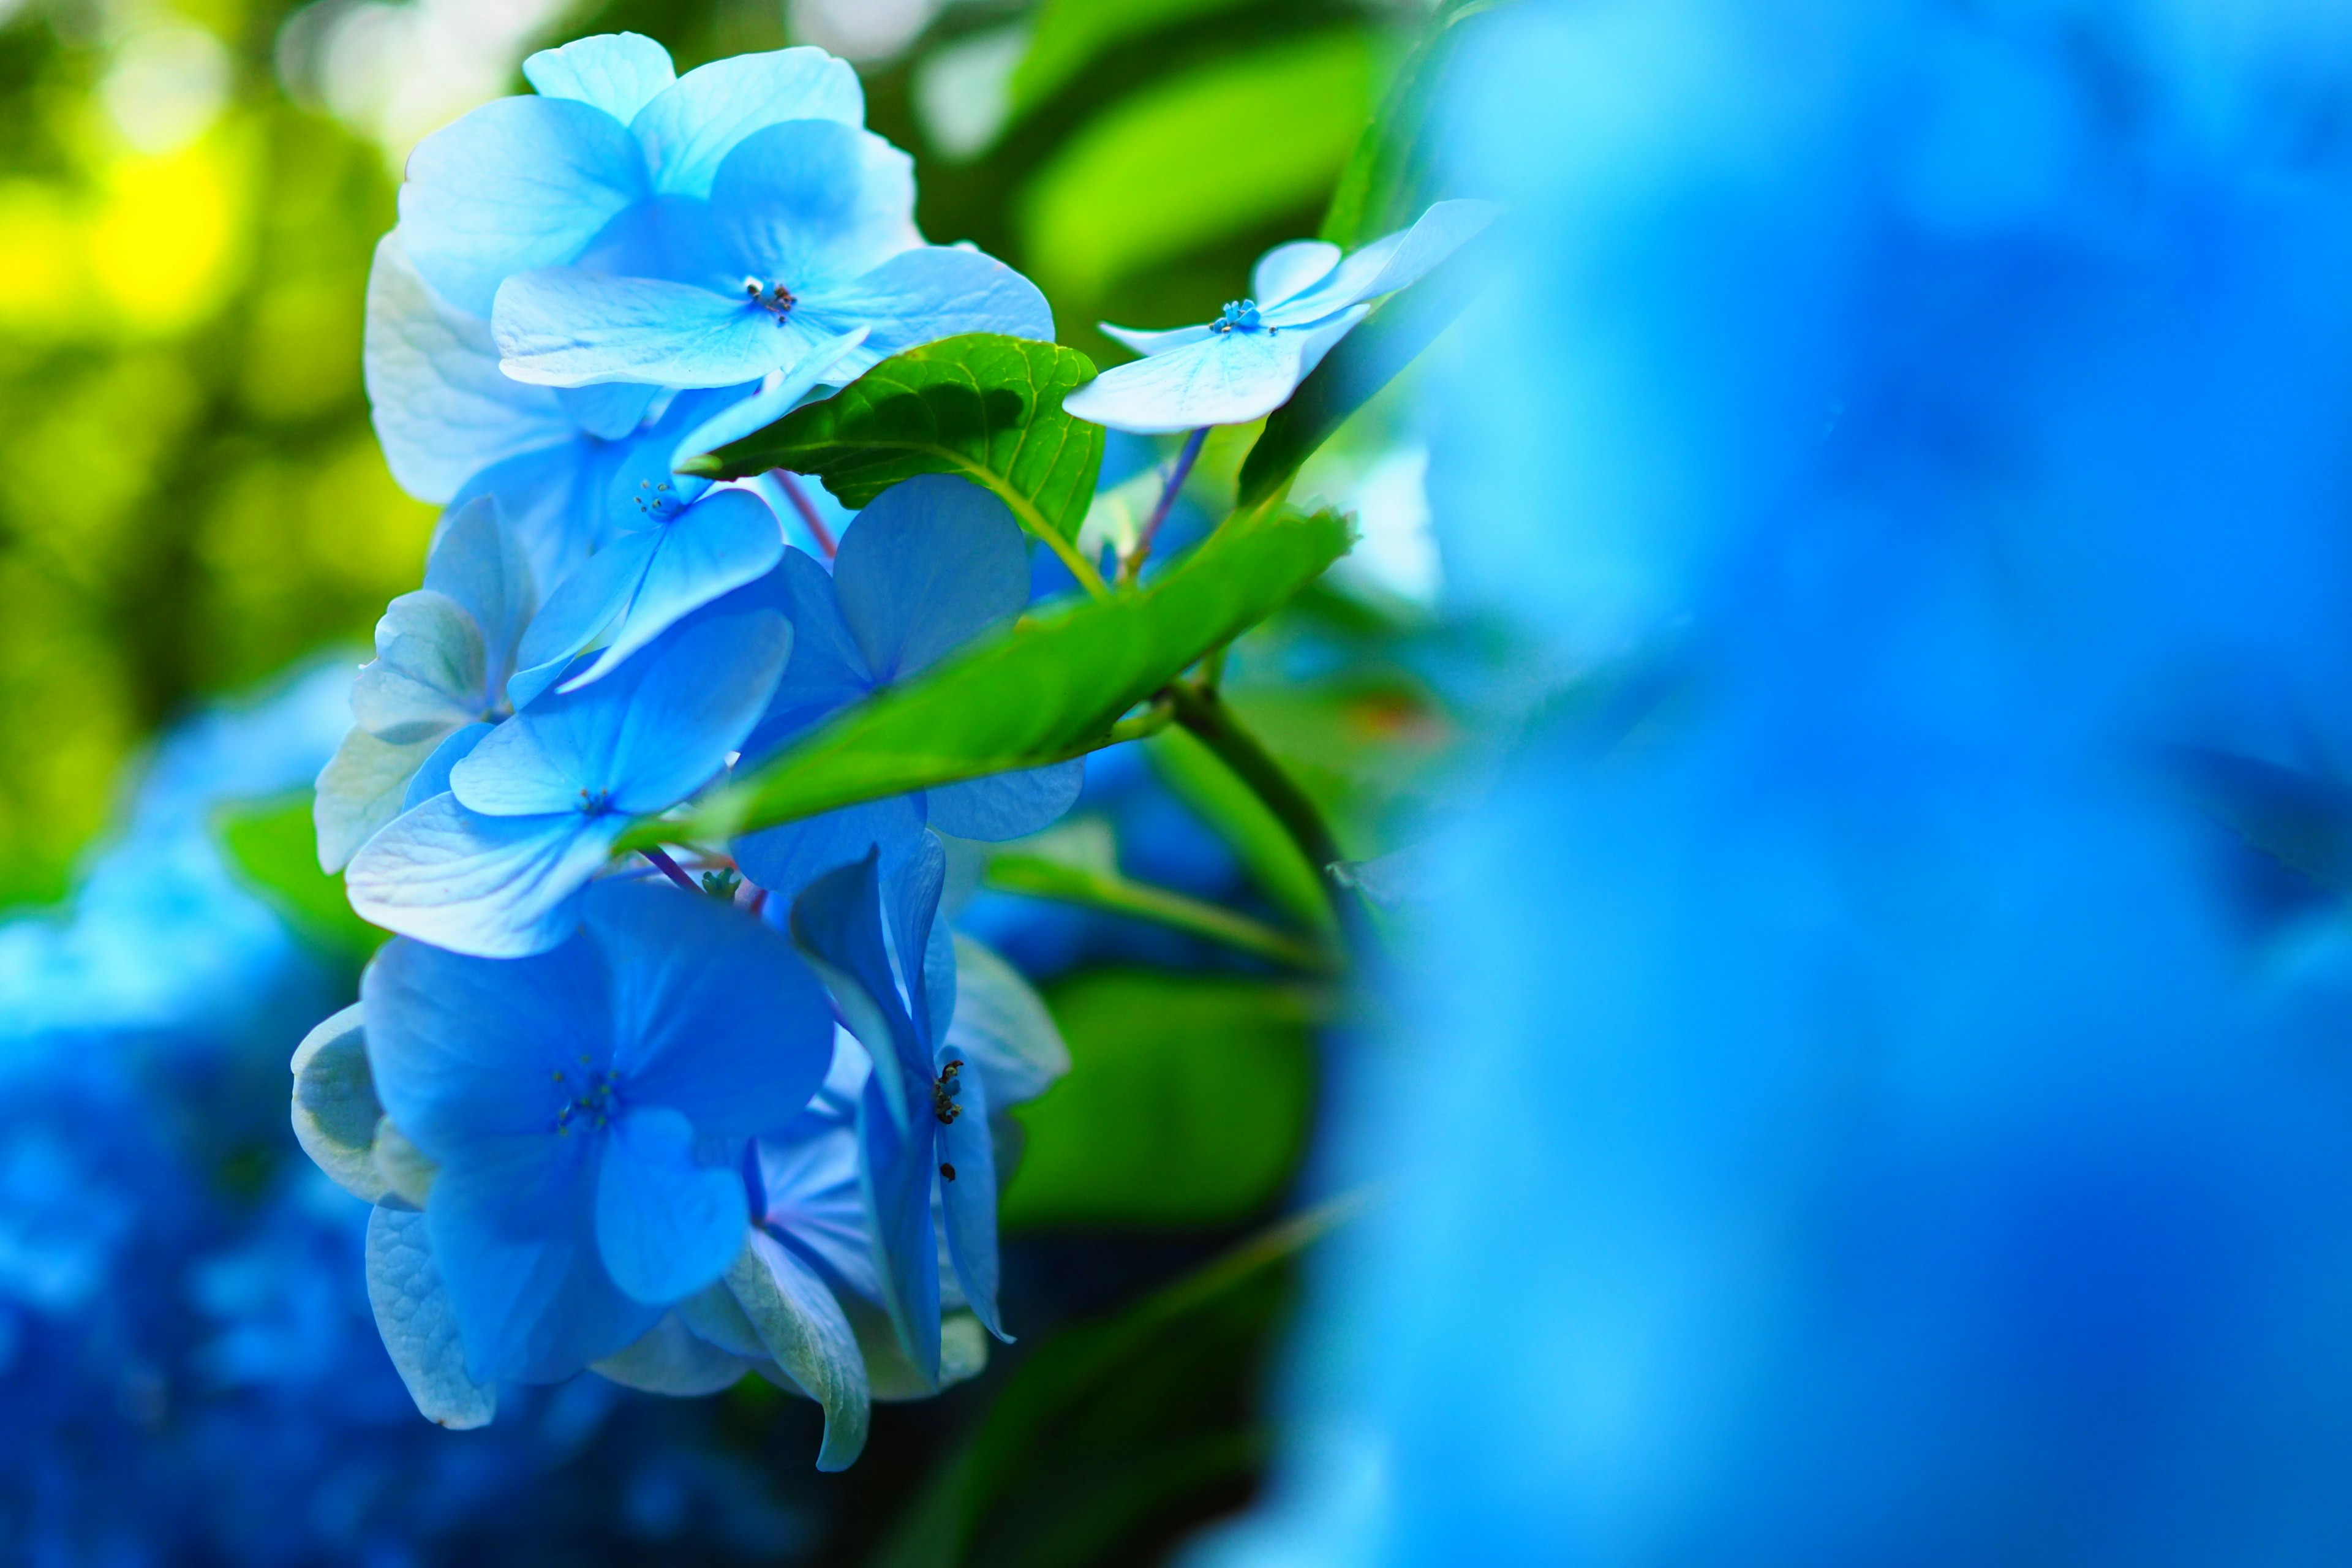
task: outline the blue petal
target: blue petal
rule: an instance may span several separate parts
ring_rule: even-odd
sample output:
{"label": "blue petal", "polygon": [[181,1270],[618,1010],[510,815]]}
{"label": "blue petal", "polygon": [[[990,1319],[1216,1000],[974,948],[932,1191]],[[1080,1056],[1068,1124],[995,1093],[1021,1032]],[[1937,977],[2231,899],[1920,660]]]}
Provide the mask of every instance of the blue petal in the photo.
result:
{"label": "blue petal", "polygon": [[895,1121],[876,1076],[870,1079],[860,1104],[861,1186],[871,1225],[883,1300],[902,1349],[926,1380],[936,1384],[940,1364],[940,1308],[938,1238],[932,1214],[934,1131],[939,1124],[926,1103],[903,1131]]}
{"label": "blue petal", "polygon": [[835,369],[868,334],[860,327],[821,342],[790,370],[772,374],[757,394],[730,405],[703,421],[677,441],[669,459],[672,468],[765,427],[791,411]]}
{"label": "blue petal", "polygon": [[523,542],[495,496],[484,495],[453,508],[441,521],[427,560],[424,588],[445,595],[466,610],[479,630],[486,658],[485,685],[488,693],[501,692],[511,668],[518,642],[537,611],[537,579]]}
{"label": "blue petal", "polygon": [[841,1005],[844,1017],[878,1067],[867,1082],[893,1115],[913,1125],[928,1115],[928,1104],[915,1101],[914,1085],[929,1085],[930,1052],[900,995],[885,942],[877,852],[870,850],[863,859],[814,879],[792,902],[789,921],[793,940],[816,963]]}
{"label": "blue petal", "polygon": [[712,186],[711,205],[734,269],[805,297],[852,282],[897,255],[922,245],[913,216],[915,187],[912,160],[876,134],[832,121],[806,119],[769,126],[745,139],[722,163]]}
{"label": "blue petal", "polygon": [[371,923],[456,951],[492,957],[517,957],[545,951],[562,942],[578,925],[580,891],[605,861],[628,818],[619,815],[491,817],[467,811],[453,795],[438,795],[398,818],[371,837],[350,862],[345,885],[353,910]]}
{"label": "blue petal", "polygon": [[594,1140],[538,1136],[528,1142],[563,1150],[568,1159],[552,1166],[532,1155],[510,1161],[497,1148],[481,1150],[464,1165],[445,1165],[436,1179],[425,1216],[434,1251],[466,1345],[469,1371],[478,1381],[551,1382],[562,1380],[640,1338],[659,1321],[663,1309],[632,1300],[614,1287],[600,1258],[596,1236]]}
{"label": "blue petal", "polygon": [[[929,1058],[933,1046],[952,1012],[954,994],[952,949],[936,918],[945,883],[945,855],[937,836],[926,832],[898,868],[883,868],[882,900],[893,954],[911,1001],[913,1023],[919,1053],[904,1059],[911,1076],[927,1086],[936,1069]],[[944,985],[933,986],[934,961],[943,965]],[[935,949],[934,933],[942,937]]]}
{"label": "blue petal", "polygon": [[1070,1070],[1070,1057],[1049,1010],[1023,975],[992,951],[970,937],[959,935],[953,940],[957,959],[957,983],[951,1025],[945,1038],[947,1046],[959,1051],[985,1079],[991,1107],[995,1113],[1037,1097]]}
{"label": "blue petal", "polygon": [[320,869],[331,874],[341,870],[370,837],[405,809],[404,785],[441,743],[440,736],[400,744],[383,741],[354,724],[316,778],[313,814]]}
{"label": "blue petal", "polygon": [[842,332],[862,324],[872,329],[866,344],[844,361],[845,369],[855,374],[899,352],[960,334],[986,332],[1050,342],[1054,334],[1051,309],[1036,287],[1013,268],[979,252],[952,247],[927,247],[903,252],[854,280],[810,291],[791,316],[818,333]]}
{"label": "blue petal", "polygon": [[1202,342],[1109,369],[1064,399],[1064,409],[1079,418],[1139,434],[1182,432],[1211,426],[1247,423],[1272,412],[1287,399],[1321,353],[1358,321],[1366,307],[1360,306],[1333,319],[1337,331],[1237,331],[1213,334]]}
{"label": "blue petal", "polygon": [[1098,326],[1107,334],[1143,355],[1159,354],[1208,340],[1216,335],[1209,325],[1199,324],[1164,331],[1155,331],[1126,328],[1102,321]]}
{"label": "blue petal", "polygon": [[517,381],[555,386],[577,386],[604,382],[635,382],[682,388],[719,387],[759,379],[769,372],[794,364],[824,339],[858,323],[806,326],[799,308],[782,319],[735,292],[724,293],[686,283],[557,267],[511,276],[498,290],[492,323],[504,373]]}
{"label": "blue petal", "polygon": [[780,1368],[825,1411],[825,1426],[816,1468],[837,1472],[855,1461],[864,1446],[870,1418],[870,1394],[866,1371],[853,1330],[832,1291],[810,1266],[770,1236],[754,1233],[750,1257],[730,1271],[730,1289]]}
{"label": "blue petal", "polygon": [[476,1382],[467,1372],[464,1346],[446,1286],[433,1255],[425,1215],[378,1207],[370,1212],[365,1242],[365,1275],[372,1310],[386,1351],[420,1412],[436,1424],[455,1431],[488,1426],[496,1412],[496,1385]]}
{"label": "blue petal", "polygon": [[693,611],[769,574],[782,559],[784,547],[780,525],[762,500],[747,490],[730,488],[709,494],[656,531],[656,546],[620,626],[592,666],[566,680],[561,689],[568,692],[595,682]]}
{"label": "blue petal", "polygon": [[579,566],[603,540],[607,469],[618,449],[576,432],[562,443],[520,454],[477,473],[461,485],[451,504],[457,505],[486,495],[497,498],[507,523],[530,563],[533,579],[544,595]]}
{"label": "blue petal", "polygon": [[1486,226],[1503,209],[1496,204],[1473,200],[1453,200],[1434,204],[1408,229],[1373,241],[1343,262],[1310,289],[1261,310],[1261,318],[1270,328],[1304,325],[1415,282]]}
{"label": "blue petal", "polygon": [[637,816],[663,810],[693,793],[723,767],[728,754],[738,750],[760,717],[787,661],[793,638],[789,622],[771,609],[738,609],[723,600],[682,623],[624,671],[645,670],[612,751],[611,791],[614,810]]}
{"label": "blue petal", "polygon": [[788,941],[773,929],[715,900],[654,883],[609,881],[592,890],[583,911],[586,930],[604,953],[612,979],[614,1058],[632,1104],[667,1107],[686,1116],[698,1135],[734,1145],[787,1125],[822,1085],[832,1058],[834,1025],[823,990]]}
{"label": "blue petal", "polygon": [[957,647],[1016,617],[1028,603],[1029,570],[1023,535],[1003,501],[958,476],[921,475],[890,489],[866,508],[842,541],[833,579],[839,609],[877,682],[888,683],[921,670]]}
{"label": "blue petal", "polygon": [[553,395],[559,405],[583,430],[603,440],[617,440],[634,432],[663,389],[657,386],[615,382],[586,386],[555,388]]}
{"label": "blue petal", "polygon": [[[401,1131],[428,1156],[446,1164],[464,1162],[480,1142],[537,1138],[549,1162],[562,1155],[553,1132],[557,1112],[582,1089],[566,1089],[610,1064],[612,1050],[605,984],[597,955],[578,941],[540,955],[503,961],[465,956],[400,938],[383,948],[362,974],[361,994],[370,1065],[377,1098]],[[525,1152],[510,1149],[500,1158],[520,1161]]]}
{"label": "blue petal", "polygon": [[998,1310],[999,1263],[996,1229],[997,1186],[988,1102],[983,1076],[952,1047],[941,1047],[935,1066],[942,1074],[950,1062],[964,1064],[956,1078],[958,1115],[939,1128],[937,1144],[948,1248],[967,1302],[991,1333],[1006,1341]]}
{"label": "blue petal", "polygon": [[701,1397],[730,1387],[759,1364],[756,1361],[720,1348],[688,1325],[684,1315],[692,1304],[689,1300],[664,1316],[652,1331],[618,1352],[591,1363],[590,1370],[608,1380],[642,1392],[677,1397]]}
{"label": "blue petal", "polygon": [[919,841],[924,826],[918,798],[902,795],[845,807],[748,835],[735,840],[730,848],[745,876],[777,897],[790,900],[821,874],[852,864],[877,847],[884,865],[898,866]]}
{"label": "blue petal", "polygon": [[360,671],[352,689],[352,711],[357,722],[383,740],[400,743],[436,737],[480,717],[488,706],[484,639],[472,616],[445,594],[420,589],[394,598],[375,628],[377,657]]}
{"label": "blue petal", "polygon": [[1266,252],[1252,268],[1252,295],[1262,310],[1292,298],[1328,275],[1341,261],[1341,247],[1320,240],[1299,240],[1278,246]]}
{"label": "blue petal", "polygon": [[368,281],[363,352],[364,379],[375,428],[394,479],[408,492],[430,502],[448,501],[470,474],[512,456],[570,440],[576,426],[551,392],[504,376],[487,319],[462,313],[433,294],[415,268],[396,230],[379,242]]}
{"label": "blue petal", "polygon": [[486,104],[423,141],[410,155],[399,201],[401,238],[417,269],[439,294],[469,315],[489,317],[499,283],[514,273],[567,263],[617,215],[650,194],[644,160],[629,130],[602,110],[567,100],[515,96]]}
{"label": "blue petal", "polygon": [[522,68],[526,79],[541,96],[579,100],[604,111],[624,125],[677,79],[668,52],[654,40],[631,32],[587,37],[528,57]]}
{"label": "blue petal", "polygon": [[1001,842],[1041,831],[1061,817],[1076,800],[1083,784],[1083,758],[939,787],[926,791],[928,820],[939,831],[967,838]]}
{"label": "blue petal", "polygon": [[610,1128],[595,1190],[595,1226],[600,1252],[614,1282],[625,1295],[642,1301],[669,1305],[706,1287],[722,1276],[744,1246],[750,1219],[744,1185],[731,1161],[717,1167],[695,1163],[697,1128],[677,1110],[651,1106],[629,1110]]}
{"label": "blue petal", "polygon": [[762,1223],[849,1289],[879,1301],[880,1294],[858,1179],[859,1144],[855,1127],[855,1107],[863,1091],[862,1078],[850,1098],[850,1119],[813,1132],[796,1132],[783,1139],[761,1139],[757,1152],[768,1197]]}
{"label": "blue petal", "polygon": [[845,705],[868,694],[877,682],[840,613],[833,578],[805,552],[788,550],[775,578],[783,594],[783,610],[794,626],[793,652],[765,715],[744,746],[745,755],[761,758]]}
{"label": "blue petal", "polygon": [[821,50],[804,47],[722,58],[688,73],[641,110],[630,126],[644,149],[654,184],[663,193],[701,197],[709,195],[716,174],[728,154],[755,130],[790,120],[827,120],[856,127],[863,124],[863,92],[853,68]]}
{"label": "blue petal", "polygon": [[660,532],[650,530],[623,535],[598,551],[560,584],[523,637],[517,657],[518,668],[506,688],[508,700],[518,712],[537,700],[562,675],[576,657],[607,633],[625,613],[660,543]]}
{"label": "blue petal", "polygon": [[413,809],[431,797],[448,791],[450,770],[464,758],[496,727],[489,722],[476,722],[451,732],[436,746],[422,766],[409,781],[403,798],[402,810]]}

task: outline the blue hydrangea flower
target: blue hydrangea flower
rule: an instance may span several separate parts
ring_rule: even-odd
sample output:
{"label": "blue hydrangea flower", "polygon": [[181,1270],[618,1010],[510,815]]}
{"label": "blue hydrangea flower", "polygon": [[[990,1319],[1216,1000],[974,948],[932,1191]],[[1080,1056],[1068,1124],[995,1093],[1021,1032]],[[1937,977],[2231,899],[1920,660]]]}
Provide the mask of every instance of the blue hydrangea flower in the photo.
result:
{"label": "blue hydrangea flower", "polygon": [[1068,413],[1111,428],[1140,434],[1177,432],[1254,421],[1281,406],[1331,348],[1363,319],[1372,300],[1418,280],[1490,222],[1497,210],[1491,203],[1456,200],[1434,204],[1411,228],[1377,239],[1343,259],[1339,247],[1312,239],[1286,243],[1266,253],[1253,268],[1253,299],[1234,301],[1214,322],[1156,332],[1102,324],[1102,330],[1148,357],[1109,369],[1064,399]]}
{"label": "blue hydrangea flower", "polygon": [[583,900],[579,934],[532,958],[489,962],[398,939],[373,963],[362,984],[368,1056],[378,1096],[400,1131],[436,1164],[423,1226],[476,1382],[559,1380],[645,1336],[670,1306],[716,1282],[743,1250],[751,1217],[741,1170],[751,1138],[787,1124],[824,1078],[833,1028],[824,995],[788,944],[764,925],[712,901],[655,883],[604,882]]}
{"label": "blue hydrangea flower", "polygon": [[[852,702],[928,667],[972,638],[1010,624],[1029,603],[1030,574],[1024,538],[1002,502],[962,479],[932,474],[897,485],[866,508],[844,537],[831,575],[804,552],[788,551],[777,578],[795,630],[795,651],[769,710],[743,748],[747,759],[770,754]],[[860,805],[745,837],[732,846],[736,859],[752,881],[787,898],[822,871],[848,863],[878,844],[886,870],[894,870],[915,847],[927,823],[946,834],[987,840],[1015,838],[1048,826],[1074,800],[1083,782],[1083,763],[1076,760]]]}
{"label": "blue hydrangea flower", "polygon": [[509,721],[478,734],[470,751],[449,765],[446,790],[422,801],[378,833],[352,861],[345,881],[353,909],[377,925],[467,953],[510,957],[542,952],[566,940],[580,918],[582,892],[633,817],[665,810],[696,793],[721,771],[764,710],[792,645],[792,629],[773,609],[730,598],[697,611],[604,680],[577,691],[550,691]]}
{"label": "blue hydrangea flower", "polygon": [[501,715],[519,647],[537,610],[538,583],[520,540],[493,499],[482,498],[457,509],[446,520],[428,556],[423,588],[394,599],[375,629],[376,658],[361,669],[351,692],[353,726],[317,778],[314,806],[320,865],[327,872],[341,870],[365,840],[403,809],[404,794],[413,777],[452,733]]}

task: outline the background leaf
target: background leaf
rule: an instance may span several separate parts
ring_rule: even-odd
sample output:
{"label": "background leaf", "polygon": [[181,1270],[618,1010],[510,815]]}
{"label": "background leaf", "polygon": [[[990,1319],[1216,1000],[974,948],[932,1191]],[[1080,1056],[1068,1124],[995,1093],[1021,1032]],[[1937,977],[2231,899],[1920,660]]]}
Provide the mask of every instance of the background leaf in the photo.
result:
{"label": "background leaf", "polygon": [[1063,413],[1062,397],[1096,374],[1087,356],[1055,344],[990,334],[966,334],[910,350],[876,365],[832,397],[802,407],[763,429],[688,465],[686,470],[737,479],[780,468],[818,478],[844,506],[861,509],[883,490],[910,477],[937,472],[960,474],[1000,495],[1031,532],[1074,539],[1092,500],[1105,440],[1103,428]]}
{"label": "background leaf", "polygon": [[1047,999],[1071,1053],[1072,1071],[1043,1098],[1013,1111],[1027,1131],[1026,1152],[1002,1204],[1007,1228],[1048,1226],[1217,1226],[1244,1219],[1276,1196],[1296,1167],[1311,1107],[1314,1079],[1310,1031],[1318,1008],[1313,992],[1290,984],[1144,971],[1094,972],[1054,989]]}
{"label": "background leaf", "polygon": [[1149,587],[1111,601],[1086,604],[1032,624],[859,704],[710,800],[685,826],[652,820],[634,830],[625,843],[697,839],[713,842],[847,805],[1050,761],[1099,741],[1113,721],[1206,654],[1279,607],[1346,552],[1349,527],[1339,516],[1258,511],[1236,518]]}
{"label": "background leaf", "polygon": [[1318,874],[1277,817],[1255,793],[1192,733],[1172,726],[1146,742],[1147,754],[1160,777],[1227,841],[1257,887],[1276,905],[1328,940],[1338,938],[1338,925]]}
{"label": "background leaf", "polygon": [[1047,100],[1107,48],[1193,18],[1246,8],[1253,0],[1045,0],[1032,22],[1029,46],[1013,75],[1010,89],[1013,113],[1016,116]]}
{"label": "background leaf", "polygon": [[1511,0],[1444,0],[1422,40],[1397,72],[1379,112],[1356,144],[1340,176],[1320,230],[1320,237],[1350,250],[1409,225],[1425,207],[1443,197],[1467,194],[1446,184],[1430,113],[1466,42],[1480,36],[1476,19],[1511,5]]}
{"label": "background leaf", "polygon": [[305,938],[331,952],[363,961],[390,935],[359,918],[351,909],[341,877],[320,870],[310,793],[305,792],[268,801],[224,806],[215,816],[215,831],[229,864],[244,883],[287,919]]}

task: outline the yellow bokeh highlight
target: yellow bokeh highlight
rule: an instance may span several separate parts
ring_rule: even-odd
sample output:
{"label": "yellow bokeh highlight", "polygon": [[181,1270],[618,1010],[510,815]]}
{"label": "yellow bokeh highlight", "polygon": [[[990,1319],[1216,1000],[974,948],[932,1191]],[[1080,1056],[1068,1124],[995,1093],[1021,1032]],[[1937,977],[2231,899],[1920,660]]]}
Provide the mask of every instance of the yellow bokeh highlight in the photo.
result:
{"label": "yellow bokeh highlight", "polygon": [[55,186],[30,181],[13,181],[0,185],[0,331],[9,336],[47,340],[73,328],[82,308],[84,231],[67,193]]}
{"label": "yellow bokeh highlight", "polygon": [[182,151],[158,156],[124,153],[104,169],[86,241],[90,280],[110,319],[127,331],[167,332],[184,329],[205,318],[225,300],[243,264],[244,138],[224,127]]}

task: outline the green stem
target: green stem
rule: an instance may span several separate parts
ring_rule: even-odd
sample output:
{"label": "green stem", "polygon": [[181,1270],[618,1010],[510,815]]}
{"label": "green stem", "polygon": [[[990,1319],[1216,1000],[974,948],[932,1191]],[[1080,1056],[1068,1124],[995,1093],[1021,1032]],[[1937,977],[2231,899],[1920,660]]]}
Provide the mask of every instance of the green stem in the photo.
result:
{"label": "green stem", "polygon": [[1037,856],[999,853],[988,859],[982,884],[999,890],[1047,898],[1150,921],[1214,941],[1237,950],[1311,973],[1333,973],[1339,966],[1333,954],[1269,925],[1223,907],[1160,887]]}
{"label": "green stem", "polygon": [[1013,512],[1022,526],[1051,549],[1085,590],[1095,599],[1107,600],[1114,595],[1095,565],[1087,560],[1073,541],[1066,538],[1046,521],[1032,501],[986,468],[966,462],[962,465],[966,476],[1000,497]]}
{"label": "green stem", "polygon": [[1216,693],[1180,679],[1166,688],[1176,722],[1197,737],[1260,798],[1293,839],[1317,874],[1335,909],[1344,919],[1349,911],[1347,894],[1332,876],[1331,868],[1343,858],[1318,807],[1238,720]]}

